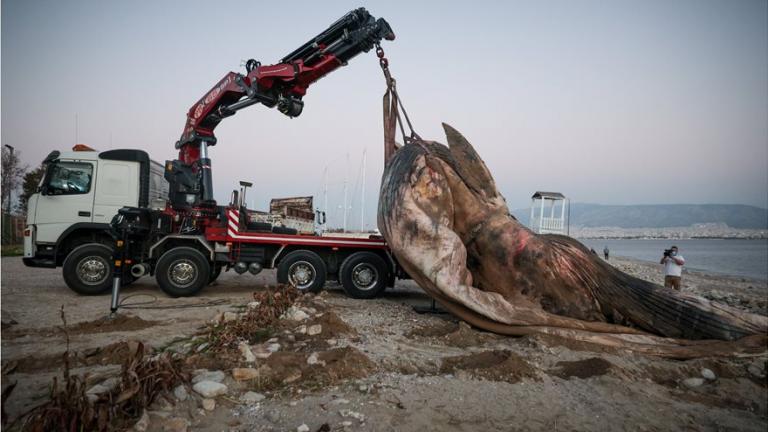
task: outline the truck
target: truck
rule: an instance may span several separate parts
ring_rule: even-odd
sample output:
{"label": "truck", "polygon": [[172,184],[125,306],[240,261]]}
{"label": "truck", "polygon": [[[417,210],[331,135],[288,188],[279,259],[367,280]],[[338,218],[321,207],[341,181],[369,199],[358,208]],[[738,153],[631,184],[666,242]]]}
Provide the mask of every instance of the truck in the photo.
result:
{"label": "truck", "polygon": [[151,160],[146,152],[141,150],[112,150],[100,152],[79,143],[69,152],[53,151],[44,159],[45,173],[36,193],[29,198],[25,231],[23,262],[30,267],[56,268],[62,267],[65,281],[72,290],[81,294],[98,294],[109,288],[111,275],[113,240],[110,234],[110,222],[119,209],[126,206],[149,207],[153,205],[163,206],[168,193],[168,184],[164,177],[164,168],[161,163]]}
{"label": "truck", "polygon": [[[302,99],[310,85],[358,55],[375,47],[383,69],[386,63],[380,41],[394,39],[394,33],[384,18],[375,19],[363,7],[348,13],[324,31],[273,65],[264,66],[253,58],[245,63],[246,74],[230,72],[189,109],[183,131],[175,146],[180,155],[162,166],[166,189],[157,182],[158,166],[141,150],[116,150],[95,154],[54,152],[46,160],[46,175],[36,196],[25,236],[25,264],[32,266],[62,266],[65,280],[70,288],[81,294],[100,294],[112,288],[112,312],[116,311],[120,288],[138,278],[151,274],[165,293],[174,297],[195,295],[224,271],[257,274],[266,268],[276,268],[277,282],[291,285],[302,291],[319,292],[328,280],[338,280],[348,295],[357,298],[373,298],[401,277],[407,277],[380,236],[357,238],[326,236],[303,232],[259,220],[245,206],[245,185],[240,191],[234,190],[227,205],[219,205],[213,197],[210,149],[218,143],[213,131],[220,121],[241,109],[259,103],[290,117],[300,116],[304,104]],[[84,206],[89,195],[93,203],[90,208],[76,209],[82,221],[73,216],[54,228],[45,226],[45,213]],[[100,172],[109,173],[112,168],[102,168],[102,164],[113,163],[116,154],[122,156],[121,163],[133,162],[133,172],[126,164],[125,175],[101,183]],[[114,196],[108,207],[97,199],[100,190],[110,191],[112,183],[121,183],[118,189],[126,193],[122,202]]]}

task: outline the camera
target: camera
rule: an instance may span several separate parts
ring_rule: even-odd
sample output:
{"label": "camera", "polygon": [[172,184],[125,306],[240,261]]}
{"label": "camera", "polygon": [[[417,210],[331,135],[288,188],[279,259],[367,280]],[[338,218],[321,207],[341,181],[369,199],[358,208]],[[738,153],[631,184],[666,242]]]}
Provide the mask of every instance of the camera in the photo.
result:
{"label": "camera", "polygon": [[665,249],[663,253],[664,256],[666,257],[670,257],[672,252],[672,249]]}

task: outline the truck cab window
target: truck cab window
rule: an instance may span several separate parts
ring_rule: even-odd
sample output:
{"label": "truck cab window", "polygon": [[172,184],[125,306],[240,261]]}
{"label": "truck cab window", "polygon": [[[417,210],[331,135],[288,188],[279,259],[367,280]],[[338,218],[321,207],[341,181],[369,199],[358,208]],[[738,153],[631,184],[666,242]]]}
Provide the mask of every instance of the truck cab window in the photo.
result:
{"label": "truck cab window", "polygon": [[92,177],[93,167],[90,163],[67,162],[59,162],[51,165],[49,179],[47,185],[48,195],[84,194],[90,192]]}

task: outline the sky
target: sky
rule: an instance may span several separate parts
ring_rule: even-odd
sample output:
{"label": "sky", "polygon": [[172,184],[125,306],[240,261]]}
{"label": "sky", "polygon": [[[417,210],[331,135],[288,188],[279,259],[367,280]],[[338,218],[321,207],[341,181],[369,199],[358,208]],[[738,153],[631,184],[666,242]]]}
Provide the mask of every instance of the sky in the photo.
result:
{"label": "sky", "polygon": [[[401,95],[417,132],[424,138],[444,142],[443,121],[463,132],[485,161],[512,210],[527,207],[534,190],[561,191],[573,201],[609,204],[734,203],[768,207],[768,0],[521,1],[421,2],[391,0],[378,2],[326,1],[322,2],[208,1],[79,1],[3,0],[1,6],[1,142],[15,147],[24,162],[34,167],[53,149],[66,150],[79,141],[98,149],[141,148],[159,161],[176,158],[174,143],[180,136],[188,109],[229,71],[245,72],[241,63],[251,57],[271,65],[326,28],[345,13],[361,5],[390,23],[398,39],[383,44]],[[270,197],[315,195],[316,207],[323,209],[326,183],[330,226],[343,224],[343,189],[347,182],[348,228],[374,227],[377,197],[383,167],[382,100],[385,84],[375,55],[369,51],[311,86],[301,116],[293,119],[257,104],[222,122],[216,130],[218,144],[210,150],[216,198],[225,203],[240,179],[254,182],[248,207],[267,208]],[[361,174],[363,151],[366,155],[365,188]]]}

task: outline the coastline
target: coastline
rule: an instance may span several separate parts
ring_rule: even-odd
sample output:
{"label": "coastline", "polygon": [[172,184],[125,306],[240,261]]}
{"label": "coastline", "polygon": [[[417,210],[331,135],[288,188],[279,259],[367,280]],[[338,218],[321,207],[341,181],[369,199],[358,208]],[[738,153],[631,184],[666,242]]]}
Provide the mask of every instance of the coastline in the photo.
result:
{"label": "coastline", "polygon": [[[734,307],[763,315],[768,316],[768,281],[735,275],[727,275],[699,270],[694,270],[683,268],[682,291],[702,296],[710,300],[722,302]],[[636,277],[658,284],[663,285],[664,279],[662,266],[657,263],[630,257],[618,256],[612,256],[607,262],[618,269]]]}

